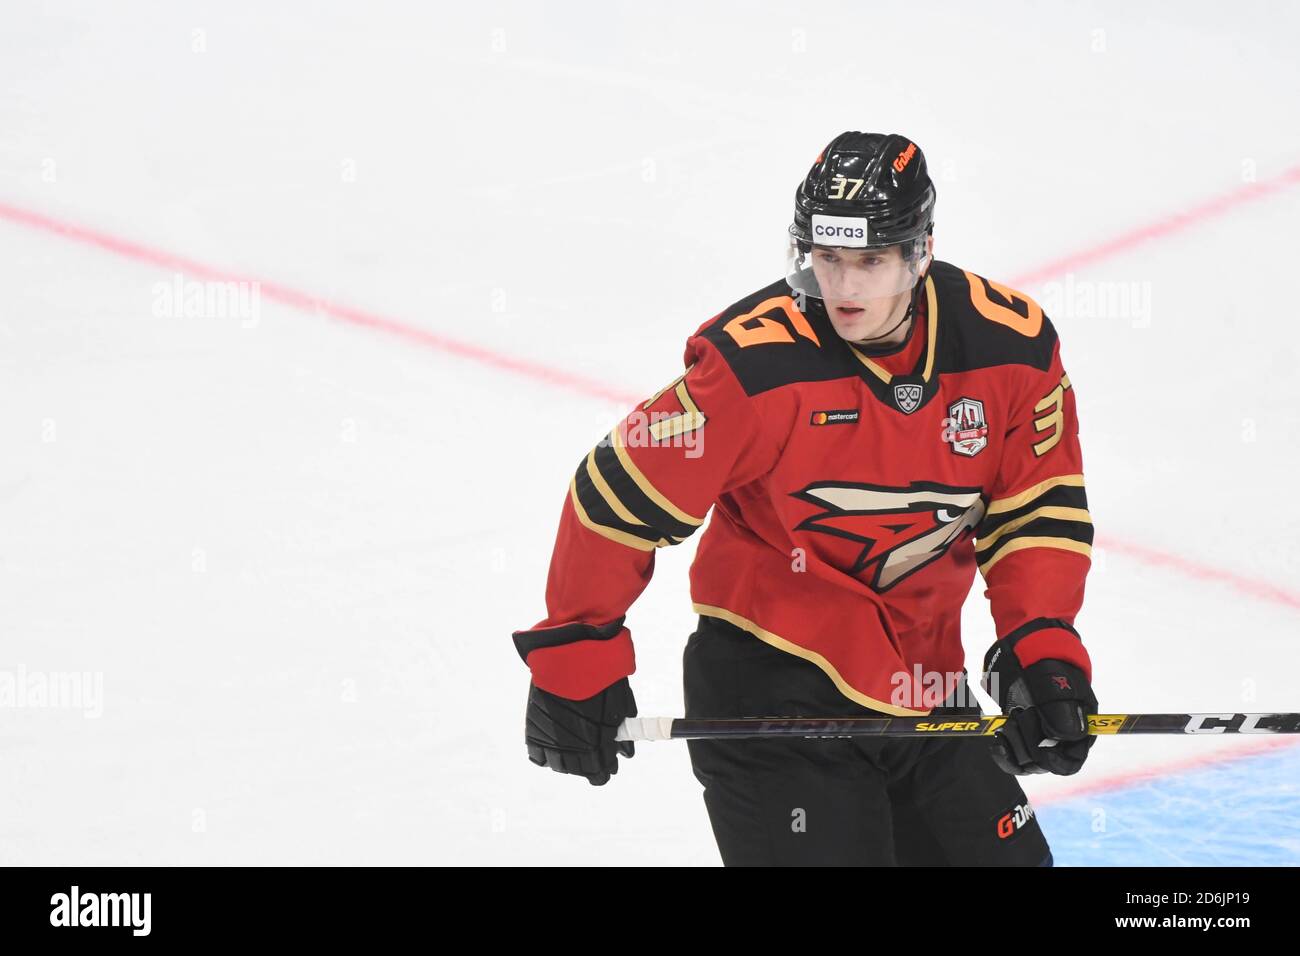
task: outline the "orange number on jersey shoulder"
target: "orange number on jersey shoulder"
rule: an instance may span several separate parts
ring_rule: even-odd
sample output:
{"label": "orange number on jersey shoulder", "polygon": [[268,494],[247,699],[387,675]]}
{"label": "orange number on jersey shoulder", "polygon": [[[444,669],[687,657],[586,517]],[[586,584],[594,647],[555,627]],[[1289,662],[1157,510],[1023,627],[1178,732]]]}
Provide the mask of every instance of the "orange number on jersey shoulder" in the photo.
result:
{"label": "orange number on jersey shoulder", "polygon": [[754,309],[727,322],[723,330],[742,348],[754,345],[772,343],[793,343],[794,339],[785,325],[776,319],[763,314],[780,307],[792,327],[803,337],[809,339],[820,346],[820,341],[806,318],[799,310],[790,296],[778,296],[763,301]]}
{"label": "orange number on jersey shoulder", "polygon": [[[972,303],[980,314],[991,321],[1005,325],[1028,337],[1037,337],[1044,321],[1042,309],[1033,299],[1022,293],[999,283],[981,278],[963,270],[970,288]],[[992,289],[1003,301],[996,301],[989,296],[988,289]],[[1019,302],[1027,312],[1023,315],[1016,307]]]}

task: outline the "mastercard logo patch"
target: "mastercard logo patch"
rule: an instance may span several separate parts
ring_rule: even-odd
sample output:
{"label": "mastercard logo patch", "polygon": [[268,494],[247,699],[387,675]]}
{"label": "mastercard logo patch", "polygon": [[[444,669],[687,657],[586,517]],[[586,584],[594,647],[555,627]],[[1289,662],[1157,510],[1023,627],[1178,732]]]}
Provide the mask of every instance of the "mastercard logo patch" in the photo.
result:
{"label": "mastercard logo patch", "polygon": [[810,417],[810,425],[817,426],[856,423],[860,417],[860,409],[850,409],[848,410],[836,410],[814,411]]}

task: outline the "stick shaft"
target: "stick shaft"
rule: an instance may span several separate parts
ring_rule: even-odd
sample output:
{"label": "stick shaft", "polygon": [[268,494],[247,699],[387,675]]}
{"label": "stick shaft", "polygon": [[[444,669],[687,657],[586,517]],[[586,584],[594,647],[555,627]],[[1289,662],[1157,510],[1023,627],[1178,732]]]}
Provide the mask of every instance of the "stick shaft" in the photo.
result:
{"label": "stick shaft", "polygon": [[[832,738],[869,736],[886,737],[986,737],[995,734],[1006,721],[1005,715],[882,716],[877,718],[745,718],[735,719],[629,718],[620,725],[616,740],[704,739],[766,737]],[[1300,713],[1214,713],[1180,714],[1157,713],[1089,715],[1089,733],[1096,735],[1131,734],[1300,734]]]}

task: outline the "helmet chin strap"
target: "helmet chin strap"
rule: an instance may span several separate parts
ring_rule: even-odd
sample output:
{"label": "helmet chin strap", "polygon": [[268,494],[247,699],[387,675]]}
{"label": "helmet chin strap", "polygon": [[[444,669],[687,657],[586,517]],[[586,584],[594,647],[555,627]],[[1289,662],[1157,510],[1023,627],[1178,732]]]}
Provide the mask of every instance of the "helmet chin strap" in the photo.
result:
{"label": "helmet chin strap", "polygon": [[919,291],[923,284],[925,274],[922,272],[910,295],[907,309],[897,323],[887,331],[878,335],[857,340],[854,344],[867,345],[888,337],[901,327],[912,317]]}

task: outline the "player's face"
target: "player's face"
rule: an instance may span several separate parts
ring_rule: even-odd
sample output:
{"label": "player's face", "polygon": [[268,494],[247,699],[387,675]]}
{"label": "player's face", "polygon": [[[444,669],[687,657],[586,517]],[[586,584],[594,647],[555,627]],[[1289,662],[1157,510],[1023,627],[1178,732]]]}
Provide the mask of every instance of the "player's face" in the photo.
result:
{"label": "player's face", "polygon": [[849,341],[867,339],[884,332],[896,321],[899,304],[904,302],[916,280],[909,262],[903,258],[900,248],[896,246],[879,249],[860,249],[814,246],[811,255],[811,265],[821,291],[828,315],[838,334]]}

